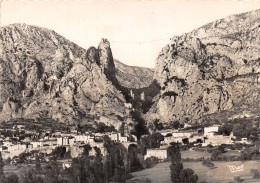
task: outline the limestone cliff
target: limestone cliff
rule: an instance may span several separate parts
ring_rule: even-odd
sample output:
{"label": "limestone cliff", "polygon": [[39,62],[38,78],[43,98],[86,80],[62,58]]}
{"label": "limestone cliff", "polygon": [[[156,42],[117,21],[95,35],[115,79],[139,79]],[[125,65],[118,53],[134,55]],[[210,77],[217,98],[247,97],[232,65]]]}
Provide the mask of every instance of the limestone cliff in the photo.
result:
{"label": "limestone cliff", "polygon": [[246,110],[255,111],[255,115],[259,112],[260,96],[260,46],[260,38],[259,34],[260,30],[260,10],[254,11],[237,15],[233,15],[223,19],[217,20],[191,32],[171,38],[170,43],[164,47],[157,57],[154,78],[160,84],[161,90],[159,95],[154,98],[154,103],[146,117],[150,121],[158,119],[162,122],[167,122],[176,120],[193,121],[200,120],[203,116],[218,113],[222,111],[231,111],[239,113]]}
{"label": "limestone cliff", "polygon": [[148,68],[133,66],[129,66],[124,64],[117,60],[114,60],[116,71],[116,77],[118,81],[120,84],[121,85],[127,88],[133,88],[137,89],[147,87],[152,83],[154,73],[152,69]]}
{"label": "limestone cliff", "polygon": [[90,119],[100,120],[105,116],[108,122],[118,127],[122,124],[118,119],[124,117],[125,113],[124,103],[125,99],[121,92],[112,84],[116,79],[113,58],[108,40],[103,39],[97,48],[93,47],[86,50],[67,40],[53,31],[44,28],[22,24],[15,24],[0,28],[0,121],[6,121],[12,118],[52,118],[57,121],[70,123],[87,121]]}

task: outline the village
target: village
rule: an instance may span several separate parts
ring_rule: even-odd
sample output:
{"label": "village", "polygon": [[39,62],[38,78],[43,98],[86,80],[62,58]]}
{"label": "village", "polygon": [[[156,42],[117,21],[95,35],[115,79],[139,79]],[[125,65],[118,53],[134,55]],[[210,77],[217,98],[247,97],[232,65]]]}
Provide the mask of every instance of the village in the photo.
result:
{"label": "village", "polygon": [[[57,147],[66,147],[66,152],[70,152],[70,157],[73,158],[79,157],[82,153],[84,149],[84,145],[89,144],[91,147],[98,147],[104,157],[107,152],[104,146],[104,137],[107,136],[113,142],[122,144],[127,150],[130,144],[137,144],[137,138],[127,132],[121,135],[121,132],[114,131],[101,133],[92,133],[88,132],[80,133],[75,129],[72,128],[69,132],[59,131],[52,132],[49,130],[44,131],[41,135],[34,130],[26,130],[24,125],[15,125],[8,129],[0,129],[0,151],[2,154],[3,159],[12,159],[11,163],[15,163],[19,155],[23,153],[28,153],[35,152],[27,158],[34,161],[36,152],[45,154],[45,161],[48,161],[49,157]],[[219,125],[215,125],[213,126],[206,127],[193,130],[187,130],[187,128],[170,130],[171,129],[160,131],[160,132],[164,139],[160,144],[159,148],[146,149],[146,154],[143,159],[155,157],[161,160],[167,159],[167,149],[172,142],[179,143],[183,145],[192,143],[196,146],[201,145],[199,146],[205,147],[210,145],[213,146],[219,146],[222,144],[233,144],[237,143],[248,144],[252,143],[245,138],[237,140],[232,131],[229,137],[218,133],[219,129]],[[89,154],[95,156],[95,150],[92,148]],[[12,132],[12,137],[6,133],[7,131]],[[68,162],[65,166],[69,166]],[[146,137],[145,134],[142,138]]]}

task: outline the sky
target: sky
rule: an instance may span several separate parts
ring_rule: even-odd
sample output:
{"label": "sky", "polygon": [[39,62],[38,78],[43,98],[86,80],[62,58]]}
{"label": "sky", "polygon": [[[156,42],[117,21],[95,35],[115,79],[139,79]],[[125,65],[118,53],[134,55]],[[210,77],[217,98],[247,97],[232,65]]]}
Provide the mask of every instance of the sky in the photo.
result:
{"label": "sky", "polygon": [[82,47],[87,49],[91,46],[97,47],[102,38],[107,38],[110,42],[114,58],[128,65],[148,67],[153,68],[155,65],[155,61],[160,51],[169,41],[172,36],[191,31],[215,20],[234,14],[246,12],[260,8],[260,0],[249,0],[245,1],[239,0],[223,0],[219,1],[215,0],[136,0],[129,1],[121,0],[59,0],[40,0],[36,1],[30,0],[3,0],[1,3],[1,9],[0,26],[16,23],[23,23],[45,27],[53,30]]}

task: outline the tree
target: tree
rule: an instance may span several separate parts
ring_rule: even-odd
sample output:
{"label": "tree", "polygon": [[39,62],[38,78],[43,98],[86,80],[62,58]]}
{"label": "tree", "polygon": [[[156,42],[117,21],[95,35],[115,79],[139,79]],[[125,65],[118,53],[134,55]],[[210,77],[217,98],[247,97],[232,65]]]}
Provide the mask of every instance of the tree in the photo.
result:
{"label": "tree", "polygon": [[35,182],[40,183],[44,183],[43,179],[40,177],[36,176],[33,170],[34,169],[28,169],[30,170],[26,170],[22,172],[22,178],[21,182],[24,183],[37,183]]}
{"label": "tree", "polygon": [[233,132],[234,136],[239,137],[241,138],[242,136],[243,130],[243,126],[240,124],[235,124],[233,127]]}
{"label": "tree", "polygon": [[157,130],[162,130],[163,128],[163,124],[161,123],[159,123],[159,119],[156,119],[153,123],[153,127]]}
{"label": "tree", "polygon": [[242,160],[251,160],[253,155],[252,154],[250,151],[246,150],[244,151],[242,151],[240,157]]}
{"label": "tree", "polygon": [[146,137],[141,139],[141,144],[145,146],[147,148],[159,148],[160,146],[160,142],[164,140],[164,137],[160,134],[162,133],[157,132],[152,134],[151,134]]}
{"label": "tree", "polygon": [[188,138],[184,138],[183,140],[182,138],[182,142],[185,144],[189,144],[189,139]]}
{"label": "tree", "polygon": [[40,155],[36,154],[36,160],[35,158],[36,166],[36,170],[40,171],[41,170],[41,166],[39,158],[39,156]]}
{"label": "tree", "polygon": [[229,136],[233,129],[233,125],[231,124],[225,124],[222,126],[220,126],[218,132],[221,134]]}
{"label": "tree", "polygon": [[214,150],[211,155],[211,160],[213,160],[214,161],[219,159],[219,157],[222,153],[218,150]]}
{"label": "tree", "polygon": [[45,181],[49,183],[57,183],[59,181],[59,177],[60,167],[59,169],[58,164],[56,160],[51,160],[53,161],[50,161],[48,165],[45,168]]}
{"label": "tree", "polygon": [[84,156],[88,156],[90,151],[91,151],[92,147],[88,144],[86,145],[84,145],[83,148],[84,150],[82,155]]}
{"label": "tree", "polygon": [[95,147],[94,148],[94,149],[96,153],[95,159],[91,166],[92,168],[93,166],[93,173],[96,180],[96,182],[104,182],[104,172],[102,158],[101,150],[99,148]]}
{"label": "tree", "polygon": [[175,129],[178,129],[180,126],[180,122],[179,121],[175,121],[172,123],[172,127]]}
{"label": "tree", "polygon": [[172,133],[168,133],[167,132],[166,137],[168,137],[172,136]]}
{"label": "tree", "polygon": [[19,181],[19,179],[17,175],[13,173],[7,177],[5,181],[7,183],[18,183]]}
{"label": "tree", "polygon": [[235,176],[234,179],[235,182],[243,182],[244,180],[239,177],[240,176]]}
{"label": "tree", "polygon": [[139,111],[135,110],[137,111],[131,111],[131,113],[133,120],[137,122],[137,125],[135,125],[134,135],[138,138],[136,139],[140,139],[142,135],[147,134],[148,134],[148,130],[145,124],[145,120],[142,117]]}
{"label": "tree", "polygon": [[195,173],[194,175],[194,171],[192,169],[188,168],[187,169],[183,169],[181,172],[180,176],[181,182],[186,183],[186,182],[189,183],[197,183],[198,177]]}
{"label": "tree", "polygon": [[168,149],[168,154],[171,159],[171,164],[170,168],[171,172],[171,178],[172,182],[181,182],[181,178],[180,176],[183,169],[183,165],[181,161],[181,157],[180,148],[178,143],[171,143],[171,145]]}
{"label": "tree", "polygon": [[24,163],[25,162],[28,155],[27,153],[22,153],[18,155],[19,161],[19,163]]}
{"label": "tree", "polygon": [[210,162],[212,161],[208,159],[207,160],[203,160],[202,163],[203,165],[210,168],[214,168],[215,164],[214,166],[214,163]]}
{"label": "tree", "polygon": [[95,131],[96,133],[100,133],[109,132],[116,131],[114,126],[108,126],[105,124],[101,122],[102,123],[98,123]]}
{"label": "tree", "polygon": [[57,147],[53,150],[52,154],[55,158],[59,159],[63,159],[65,155],[66,151],[66,147],[58,146],[60,147]]}
{"label": "tree", "polygon": [[152,157],[146,159],[145,162],[145,168],[151,168],[155,166],[155,165],[159,163],[159,159],[156,157],[152,156]]}
{"label": "tree", "polygon": [[138,145],[132,144],[130,146],[129,144],[128,151],[128,164],[129,168],[128,166],[130,172],[138,171],[139,170],[143,169],[143,167],[138,157],[139,154],[141,154],[137,146]]}
{"label": "tree", "polygon": [[260,175],[259,170],[255,169],[251,169],[251,171],[253,174],[253,178],[255,179],[259,179],[260,177]]}
{"label": "tree", "polygon": [[0,153],[0,182],[3,182],[5,177],[4,172],[4,162],[3,161],[1,151]]}

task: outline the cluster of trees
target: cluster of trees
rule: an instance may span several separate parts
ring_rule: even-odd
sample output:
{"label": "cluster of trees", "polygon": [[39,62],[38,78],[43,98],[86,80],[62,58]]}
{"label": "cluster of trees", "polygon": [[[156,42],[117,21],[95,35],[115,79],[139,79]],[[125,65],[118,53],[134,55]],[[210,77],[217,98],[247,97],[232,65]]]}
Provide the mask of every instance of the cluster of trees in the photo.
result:
{"label": "cluster of trees", "polygon": [[55,156],[55,159],[70,159],[71,157],[71,153],[70,151],[66,151],[66,147],[58,146],[60,147],[56,147],[52,152],[51,154],[54,158]]}
{"label": "cluster of trees", "polygon": [[143,159],[142,150],[135,145],[130,145],[128,151],[122,144],[111,141],[109,137],[105,136],[104,141],[104,145],[107,150],[107,156],[102,156],[100,149],[94,146],[95,156],[91,156],[90,153],[92,147],[88,145],[85,145],[83,154],[80,157],[72,159],[72,163],[70,168],[64,169],[57,162],[57,158],[62,158],[66,155],[65,150],[63,147],[56,148],[53,153],[53,157],[48,163],[43,166],[41,164],[38,156],[36,156],[36,167],[22,172],[22,177],[18,178],[15,174],[6,178],[3,174],[3,162],[0,157],[0,176],[4,180],[0,180],[1,183],[18,183],[19,181],[25,183],[92,183],[115,182],[125,182],[129,176],[129,172],[136,171],[142,169],[144,166],[145,161]]}
{"label": "cluster of trees", "polygon": [[198,179],[198,177],[196,174],[195,175],[193,170],[189,168],[185,169],[184,170],[183,165],[181,161],[181,157],[180,148],[178,143],[171,143],[171,145],[168,149],[168,154],[171,159],[171,164],[170,168],[171,172],[171,178],[172,182],[177,183],[187,183],[185,182],[193,183],[197,183]]}
{"label": "cluster of trees", "polygon": [[1,152],[0,153],[0,183],[18,183],[18,179],[19,179],[17,175],[16,174],[12,174],[8,176],[7,177],[4,173],[4,165],[5,165],[3,160]]}
{"label": "cluster of trees", "polygon": [[164,138],[162,134],[158,132],[150,134],[145,137],[144,137],[140,140],[141,144],[145,147],[143,148],[159,148],[160,146],[160,142],[164,140]]}
{"label": "cluster of trees", "polygon": [[109,132],[116,131],[115,127],[113,126],[108,126],[103,123],[98,123],[95,130],[96,133],[100,133]]}
{"label": "cluster of trees", "polygon": [[143,119],[141,114],[140,111],[136,110],[135,111],[131,111],[131,115],[133,120],[137,123],[134,127],[134,130],[133,135],[135,135],[139,141],[139,139],[140,139],[142,135],[147,134],[149,134],[148,130],[145,124],[145,120]]}
{"label": "cluster of trees", "polygon": [[219,133],[225,135],[230,135],[232,131],[235,137],[236,136],[238,139],[243,138],[247,138],[255,142],[255,141],[259,140],[258,135],[260,133],[260,129],[254,125],[252,121],[244,119],[236,119],[232,121],[230,121],[228,122],[221,126],[220,125],[219,132]]}
{"label": "cluster of trees", "polygon": [[[234,145],[225,145],[223,144],[217,148],[211,150],[211,160],[216,161],[228,161],[232,160],[237,161],[241,161],[250,160],[256,158],[256,160],[259,156],[259,148],[251,145],[236,144]],[[222,154],[226,152],[225,149],[226,146],[229,147],[231,146],[232,148],[231,149],[241,149],[246,146],[247,147],[243,150],[241,152],[239,156],[226,156]]]}

